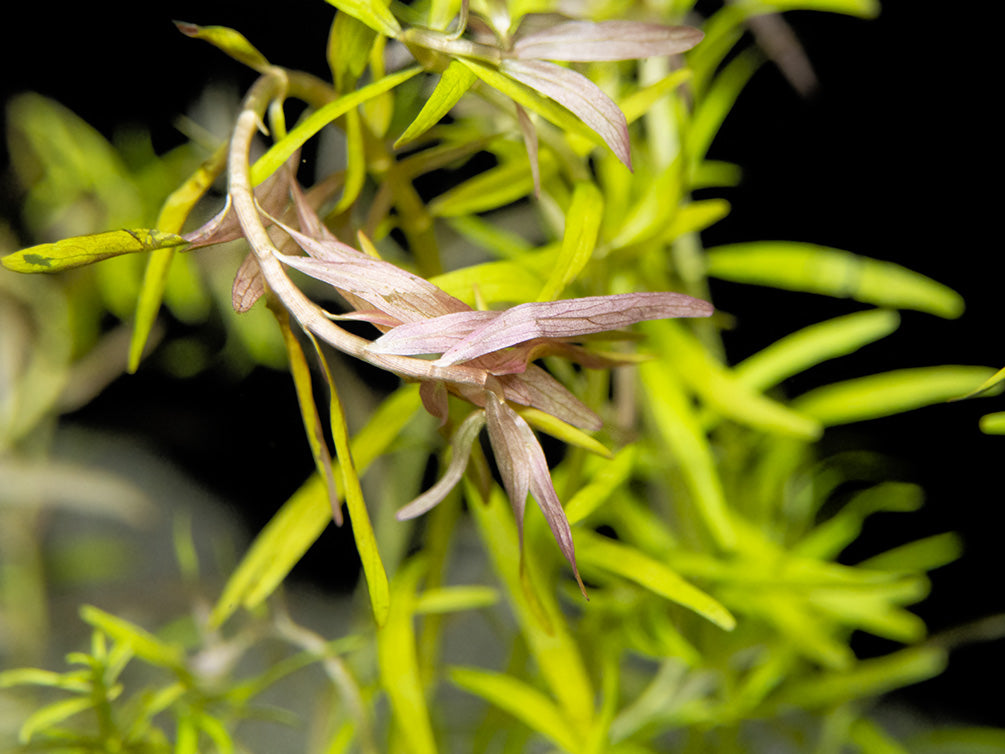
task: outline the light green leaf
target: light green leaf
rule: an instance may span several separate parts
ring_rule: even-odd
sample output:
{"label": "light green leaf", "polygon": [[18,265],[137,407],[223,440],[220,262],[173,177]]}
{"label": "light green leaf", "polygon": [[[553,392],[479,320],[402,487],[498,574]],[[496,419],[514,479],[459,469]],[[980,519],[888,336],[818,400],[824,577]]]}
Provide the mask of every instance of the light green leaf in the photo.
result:
{"label": "light green leaf", "polygon": [[68,699],[45,706],[32,713],[24,722],[19,731],[19,740],[21,744],[27,745],[35,734],[55,726],[71,717],[94,707],[96,702],[89,696]]}
{"label": "light green leaf", "polygon": [[328,385],[330,400],[330,426],[338,458],[343,490],[352,525],[354,539],[361,562],[375,619],[379,627],[387,619],[389,607],[389,590],[386,573],[379,552],[374,531],[367,509],[352,453],[345,415],[335,384],[326,360],[314,336],[308,333],[318,354],[320,363]]}
{"label": "light green leaf", "polygon": [[988,390],[1000,384],[1005,381],[1005,368],[1002,368],[969,393],[961,397],[961,400],[975,396]]}
{"label": "light green leaf", "polygon": [[87,672],[59,673],[51,671],[33,668],[17,668],[0,672],[0,688],[8,688],[21,685],[30,685],[54,688],[77,693],[88,693],[91,689],[91,684]]}
{"label": "light green leaf", "polygon": [[241,33],[231,28],[220,26],[199,26],[194,24],[182,22],[175,22],[176,27],[187,36],[205,41],[221,50],[234,59],[261,73],[269,68],[269,62]]}
{"label": "light green leaf", "polygon": [[1005,412],[997,412],[981,417],[979,424],[981,431],[987,434],[993,434],[998,435],[1005,434]]}
{"label": "light green leaf", "polygon": [[436,87],[423,106],[420,112],[394,144],[396,148],[417,138],[439,122],[471,87],[477,78],[471,70],[454,59],[443,72]]}
{"label": "light green leaf", "polygon": [[964,304],[961,296],[945,286],[899,265],[856,255],[846,251],[797,242],[767,241],[720,246],[707,251],[708,275],[721,279],[852,299],[884,307],[919,310],[947,318],[956,318],[963,312]]}
{"label": "light green leaf", "polygon": [[[521,158],[512,160],[485,171],[437,196],[429,204],[429,212],[435,217],[452,217],[494,210],[522,199],[534,191],[534,182],[529,161]],[[555,161],[550,152],[544,152],[539,155],[539,166],[542,178],[555,172]]]}
{"label": "light green leaf", "polygon": [[946,532],[902,545],[882,553],[859,563],[858,567],[870,570],[913,573],[930,571],[955,561],[963,554],[963,545],[959,536],[951,532]]}
{"label": "light green leaf", "polygon": [[326,52],[329,65],[338,92],[344,92],[355,85],[357,80],[366,68],[376,37],[375,31],[348,13],[336,13],[331,26]]}
{"label": "light green leaf", "polygon": [[854,313],[809,326],[781,339],[735,366],[734,373],[739,380],[758,390],[763,390],[778,384],[787,378],[829,359],[849,354],[891,333],[897,328],[900,318],[896,312],[887,310],[871,310]]}
{"label": "light green leaf", "polygon": [[401,32],[401,26],[387,6],[387,2],[383,0],[326,0],[341,11],[357,19],[375,31],[389,37],[397,37]]}
{"label": "light green leaf", "polygon": [[599,468],[588,483],[579,488],[565,506],[567,518],[571,526],[584,519],[608,501],[617,489],[628,480],[634,468],[636,454],[635,445],[628,445],[606,460],[598,460]]}
{"label": "light green leaf", "polygon": [[331,212],[336,215],[344,212],[356,202],[363,188],[367,174],[367,161],[364,146],[363,132],[360,114],[358,110],[350,110],[345,116],[346,150],[346,166],[343,190],[338,202]]}
{"label": "light green leaf", "polygon": [[666,242],[671,242],[682,236],[702,231],[727,216],[730,210],[730,204],[722,199],[710,199],[706,200],[691,201],[679,207],[660,237]]}
{"label": "light green leaf", "polygon": [[683,68],[673,71],[659,80],[621,99],[618,104],[629,124],[642,117],[665,95],[688,81],[692,75],[690,69]]}
{"label": "light green leaf", "polygon": [[604,208],[603,197],[595,184],[591,181],[581,181],[576,184],[565,218],[565,228],[561,249],[551,273],[537,297],[536,301],[550,301],[558,298],[567,286],[573,282],[591,258],[596,247]]}
{"label": "light green leaf", "polygon": [[740,93],[763,61],[759,50],[751,49],[740,53],[717,74],[705,94],[699,99],[688,130],[686,146],[690,156],[690,164],[695,166],[703,162],[708,150],[726,117],[731,112]]}
{"label": "light green leaf", "polygon": [[693,498],[696,510],[720,547],[731,550],[736,544],[737,535],[727,507],[721,481],[717,469],[717,464],[707,439],[681,386],[664,364],[654,360],[641,364],[639,371],[646,394],[645,404],[651,419],[651,425],[670,449]]}
{"label": "light green leaf", "polygon": [[582,430],[565,422],[550,414],[532,407],[522,407],[517,409],[517,413],[533,427],[561,440],[568,444],[583,448],[603,457],[611,457],[610,451],[600,442]]}
{"label": "light green leaf", "polygon": [[377,633],[378,663],[382,685],[390,703],[395,722],[408,741],[410,754],[434,754],[437,750],[419,670],[415,633],[413,625],[417,585],[425,571],[425,560],[414,557],[403,565],[391,583],[391,605],[386,621]]}
{"label": "light green leaf", "polygon": [[874,18],[879,15],[881,7],[879,0],[746,0],[744,5],[748,6],[755,12],[764,12],[765,6],[777,12],[783,12],[793,10],[807,10],[845,14],[865,18]]}
{"label": "light green leaf", "polygon": [[465,667],[453,667],[448,672],[451,682],[463,689],[484,699],[495,706],[505,711],[548,739],[555,745],[568,752],[580,751],[578,736],[559,708],[549,697],[514,676]]}
{"label": "light green leaf", "polygon": [[[228,581],[210,617],[210,625],[219,626],[240,606],[253,608],[271,595],[331,520],[331,509],[322,479],[315,474],[289,499],[259,534]],[[400,389],[381,404],[364,427],[353,439],[352,452],[360,474],[385,451],[421,406],[416,385],[409,385]]]}
{"label": "light green leaf", "polygon": [[850,736],[852,742],[858,747],[862,754],[910,754],[907,749],[887,733],[883,729],[878,723],[867,718],[858,718],[851,727]]}
{"label": "light green leaf", "polygon": [[807,440],[817,439],[821,432],[821,426],[809,415],[804,415],[766,397],[738,379],[731,371],[718,361],[679,323],[667,321],[650,324],[649,329],[656,333],[663,351],[672,362],[681,379],[713,409],[724,417],[764,431],[788,435]]}
{"label": "light green leaf", "polygon": [[[156,250],[149,256],[136,308],[129,352],[128,371],[132,373],[136,371],[162,301],[175,251],[174,246]],[[210,156],[184,184],[171,193],[161,209],[156,226],[161,230],[172,233],[180,233],[193,207],[206,192],[226,165],[227,145],[223,144]]]}
{"label": "light green leaf", "polygon": [[794,399],[792,405],[800,412],[816,419],[826,426],[844,424],[892,415],[921,407],[944,402],[962,394],[971,386],[987,378],[992,372],[990,368],[973,366],[938,366],[892,371],[836,383],[815,389]]}
{"label": "light green leaf", "polygon": [[668,566],[634,548],[606,538],[586,530],[579,530],[577,538],[577,560],[583,568],[594,567],[617,575],[634,582],[667,599],[691,610],[723,629],[729,631],[736,627],[736,621],[732,614],[718,601],[682,578]]}
{"label": "light green leaf", "polygon": [[403,83],[423,70],[416,66],[386,76],[360,89],[342,96],[320,108],[305,118],[291,131],[285,137],[278,141],[252,166],[251,177],[253,185],[257,186],[282,166],[294,153],[323,128],[346,113],[364,103],[373,99]]}
{"label": "light green leaf", "polygon": [[178,235],[153,229],[124,229],[64,239],[53,243],[42,244],[21,250],[0,258],[0,264],[13,271],[24,273],[53,273],[83,266],[121,255],[185,245],[185,240]]}
{"label": "light green leaf", "polygon": [[911,754],[1005,754],[1005,729],[994,727],[955,727],[941,726],[915,735],[911,737]]}
{"label": "light green leaf", "polygon": [[471,586],[451,586],[425,590],[418,598],[415,605],[415,614],[434,614],[472,610],[488,607],[497,603],[499,599],[499,594],[497,590],[491,587],[473,585]]}
{"label": "light green leaf", "polygon": [[138,657],[153,665],[168,668],[178,673],[187,674],[184,649],[179,645],[163,642],[144,629],[130,622],[89,605],[83,605],[80,610],[82,619],[115,640],[127,646]]}

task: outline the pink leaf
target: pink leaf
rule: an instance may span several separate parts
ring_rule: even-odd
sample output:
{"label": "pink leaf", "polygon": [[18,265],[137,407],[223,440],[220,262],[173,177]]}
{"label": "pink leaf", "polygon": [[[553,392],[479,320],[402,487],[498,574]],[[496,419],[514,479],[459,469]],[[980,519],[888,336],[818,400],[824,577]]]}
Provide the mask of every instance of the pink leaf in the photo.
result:
{"label": "pink leaf", "polygon": [[645,320],[681,317],[707,317],[714,311],[711,304],[684,294],[663,292],[639,292],[634,293],[561,300],[552,302],[533,302],[519,305],[504,311],[496,318],[472,332],[456,345],[444,353],[437,363],[444,366],[470,360],[482,355],[537,338],[570,338],[617,329]]}
{"label": "pink leaf", "polygon": [[471,310],[441,315],[424,320],[403,324],[391,330],[373,342],[370,348],[375,353],[406,355],[431,354],[441,354],[460,342],[473,331],[499,316],[501,312]]}
{"label": "pink leaf", "polygon": [[682,53],[698,44],[704,36],[700,30],[686,26],[672,26],[621,20],[600,22],[568,21],[537,32],[519,36],[513,47],[513,54],[520,59],[540,59],[576,62],[629,60]]}
{"label": "pink leaf", "polygon": [[591,129],[596,132],[626,166],[631,168],[630,144],[626,118],[621,110],[603,91],[587,78],[577,72],[550,62],[535,60],[509,59],[501,62],[501,70],[512,78],[549,97],[565,107],[578,117]]}

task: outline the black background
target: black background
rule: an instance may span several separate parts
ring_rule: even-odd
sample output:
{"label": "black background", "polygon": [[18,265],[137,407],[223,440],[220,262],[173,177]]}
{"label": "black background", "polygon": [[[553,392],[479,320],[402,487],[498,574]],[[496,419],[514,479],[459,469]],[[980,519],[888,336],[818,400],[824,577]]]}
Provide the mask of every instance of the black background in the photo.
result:
{"label": "black background", "polygon": [[[733,205],[732,215],[705,234],[706,244],[767,239],[811,241],[901,263],[956,288],[968,301],[967,313],[955,322],[907,312],[900,332],[853,360],[832,365],[791,386],[796,390],[869,371],[946,363],[1005,366],[1000,307],[1005,268],[992,224],[997,219],[1001,162],[991,109],[999,95],[989,20],[978,15],[982,5],[889,0],[878,20],[866,21],[824,14],[794,13],[788,16],[816,68],[821,87],[808,99],[799,98],[770,65],[755,75],[713,147],[712,156],[742,165],[744,183],[723,193]],[[6,13],[2,95],[31,90],[55,97],[108,135],[123,121],[151,125],[159,150],[181,142],[170,124],[209,83],[233,83],[239,92],[254,76],[207,45],[178,34],[170,19],[237,27],[275,63],[325,74],[325,41],[333,9],[320,0],[289,0],[281,5],[229,2],[132,3],[113,13],[83,4],[21,4]],[[1003,407],[1002,398],[937,407],[829,433],[824,442],[832,449],[856,444],[891,454],[898,477],[923,484],[929,494],[926,508],[918,515],[876,517],[857,546],[859,555],[949,529],[962,533],[967,552],[963,560],[933,574],[933,594],[918,610],[934,632],[1005,610],[1000,514],[1003,498],[1000,469],[1005,440],[978,433],[978,416]],[[162,449],[244,508],[252,526],[263,524],[276,503],[297,486],[311,468],[287,376],[258,371],[235,388],[219,375],[177,386],[149,373],[119,381],[78,418],[156,436]],[[903,693],[934,717],[1005,725],[1000,697],[992,684],[1005,673],[1005,643],[999,641],[958,650],[946,675]],[[713,290],[717,305],[736,316],[737,328],[727,336],[732,357],[737,360],[799,326],[850,310],[849,303],[720,284]],[[2,213],[11,218],[17,197],[4,187]],[[864,640],[860,650],[866,653],[886,648]],[[326,551],[324,571],[332,569],[332,549]]]}

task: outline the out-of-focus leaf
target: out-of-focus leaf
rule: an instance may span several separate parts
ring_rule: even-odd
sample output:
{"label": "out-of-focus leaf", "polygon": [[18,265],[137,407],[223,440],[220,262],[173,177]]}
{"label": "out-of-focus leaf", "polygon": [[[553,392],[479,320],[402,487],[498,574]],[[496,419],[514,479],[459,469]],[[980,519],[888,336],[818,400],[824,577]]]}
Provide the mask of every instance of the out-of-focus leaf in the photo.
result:
{"label": "out-of-focus leaf", "polygon": [[726,117],[732,109],[739,95],[761,63],[760,54],[755,50],[748,50],[739,54],[717,74],[707,92],[699,99],[688,131],[687,148],[691,158],[690,163],[696,165],[701,163]]}
{"label": "out-of-focus leaf", "polygon": [[[534,189],[534,181],[529,161],[521,159],[507,162],[485,171],[437,196],[429,204],[429,212],[436,217],[453,217],[489,211],[511,204],[531,194]],[[539,165],[542,176],[549,176],[555,169],[555,162],[548,151],[540,155]]]}
{"label": "out-of-focus leaf", "polygon": [[692,72],[688,69],[678,69],[670,73],[659,80],[621,99],[618,104],[625,116],[628,123],[632,123],[648,112],[659,99],[690,79]]}
{"label": "out-of-focus leaf", "polygon": [[70,692],[87,693],[92,689],[87,671],[70,673],[58,673],[51,671],[33,668],[17,668],[0,672],[0,688],[27,685],[54,688]]}
{"label": "out-of-focus leaf", "polygon": [[343,93],[355,86],[356,82],[365,69],[376,37],[375,31],[348,13],[336,13],[330,30],[327,48],[327,57],[337,91]]}
{"label": "out-of-focus leaf", "polygon": [[1005,368],[1002,368],[973,390],[960,398],[961,400],[975,396],[1005,381]]}
{"label": "out-of-focus leaf", "polygon": [[763,12],[764,7],[768,6],[777,12],[783,12],[791,10],[807,10],[845,14],[865,18],[874,18],[879,15],[881,6],[879,0],[767,0],[767,2],[744,0],[740,5],[747,6],[754,12]]}
{"label": "out-of-focus leaf", "polygon": [[615,61],[637,59],[678,54],[690,49],[700,42],[703,36],[701,30],[686,26],[675,26],[624,20],[593,21],[573,20],[556,24],[539,31],[519,35],[513,46],[513,53],[517,58],[530,59],[558,60],[570,62]]}
{"label": "out-of-focus leaf", "polygon": [[517,263],[503,260],[460,268],[434,277],[430,280],[438,287],[471,306],[475,306],[480,299],[489,305],[503,303],[532,300],[540,289],[544,275],[535,275],[536,271]]}
{"label": "out-of-focus leaf", "polygon": [[[138,367],[142,354],[161,304],[175,252],[174,246],[156,250],[149,257],[136,309],[129,352],[128,371],[135,372]],[[202,197],[225,166],[227,154],[226,143],[213,153],[182,186],[172,192],[162,207],[157,223],[158,229],[172,233],[180,233],[189,214],[196,203]]]}
{"label": "out-of-focus leaf", "polygon": [[385,0],[326,0],[341,11],[357,19],[375,31],[388,37],[396,37],[401,31],[401,26],[390,10]]}
{"label": "out-of-focus leaf", "polygon": [[450,681],[465,690],[482,698],[513,716],[563,750],[571,752],[580,750],[578,736],[558,706],[546,695],[513,676],[466,667],[454,667],[449,670]]}
{"label": "out-of-focus leaf", "polygon": [[987,434],[994,434],[996,435],[1005,434],[1005,412],[998,412],[982,416],[979,423],[980,430]]}
{"label": "out-of-focus leaf", "polygon": [[494,605],[499,601],[499,594],[497,590],[491,587],[472,585],[474,586],[456,586],[442,587],[425,591],[420,594],[415,604],[415,614],[432,614],[473,610]]}
{"label": "out-of-focus leaf", "polygon": [[422,70],[418,67],[412,67],[383,77],[366,86],[342,96],[318,109],[305,118],[283,138],[272,145],[268,151],[253,164],[251,171],[252,184],[257,186],[277,170],[305,143],[327,125],[348,112],[388,91],[410,79]]}
{"label": "out-of-focus leaf", "polygon": [[581,530],[578,539],[578,557],[583,564],[615,574],[634,582],[667,599],[691,610],[728,632],[735,627],[736,621],[730,612],[719,602],[681,577],[669,567],[634,548],[592,533],[588,530]]}
{"label": "out-of-focus leaf", "polygon": [[363,188],[367,174],[366,152],[364,148],[363,133],[360,112],[354,109],[345,114],[346,148],[346,165],[343,191],[335,207],[330,211],[334,214],[339,214],[345,211],[355,203]]}
{"label": "out-of-focus leaf", "polygon": [[959,727],[939,726],[939,727],[916,734],[910,738],[910,754],[1005,754],[1005,729],[988,727]]}
{"label": "out-of-focus leaf", "polygon": [[444,70],[436,87],[423,106],[420,112],[394,144],[396,148],[417,138],[440,121],[470,88],[477,79],[469,68],[455,60]]}
{"label": "out-of-focus leaf", "polygon": [[185,245],[186,241],[181,236],[153,229],[124,229],[64,239],[53,243],[42,244],[21,250],[0,258],[0,264],[13,271],[24,273],[52,273],[83,266],[121,255]]}
{"label": "out-of-focus leaf", "polygon": [[584,181],[576,184],[570,204],[565,217],[566,224],[561,249],[551,274],[537,297],[537,301],[548,301],[559,297],[562,292],[579,274],[591,258],[597,243],[604,206],[603,197],[594,183],[590,181]]}
{"label": "out-of-focus leaf", "polygon": [[763,390],[778,384],[787,378],[829,359],[848,354],[891,333],[897,328],[900,318],[896,312],[888,310],[871,310],[846,315],[809,326],[781,339],[736,365],[733,372],[738,379],[756,389]]}
{"label": "out-of-focus leaf", "polygon": [[414,558],[403,565],[391,583],[391,605],[386,621],[377,634],[378,665],[383,688],[389,699],[394,720],[409,743],[409,750],[415,754],[434,754],[437,750],[419,670],[415,633],[413,625],[417,586],[425,570],[424,560]]}
{"label": "out-of-focus leaf", "polygon": [[[331,520],[331,509],[321,477],[312,476],[283,506],[259,534],[228,581],[210,617],[211,624],[220,625],[240,606],[251,608],[259,604],[274,591]],[[396,392],[375,411],[366,425],[355,437],[352,444],[353,457],[361,474],[387,448],[421,406],[416,385],[409,385]]]}
{"label": "out-of-focus leaf", "polygon": [[990,368],[973,366],[937,366],[892,371],[831,384],[813,390],[794,399],[792,405],[799,412],[816,419],[826,426],[843,424],[887,416],[946,401],[965,392],[969,387],[987,378],[992,372]]}
{"label": "out-of-focus leaf", "polygon": [[80,611],[82,619],[115,640],[124,644],[138,657],[153,665],[170,669],[183,674],[187,673],[184,663],[186,654],[180,645],[163,642],[147,631],[130,622],[89,605],[83,605]]}
{"label": "out-of-focus leaf", "polygon": [[910,754],[908,750],[895,739],[883,730],[878,723],[867,718],[859,718],[852,726],[850,734],[851,741],[856,745],[863,754]]}
{"label": "out-of-focus leaf", "polygon": [[668,446],[692,495],[696,509],[719,546],[731,550],[736,543],[737,535],[727,508],[722,485],[710,446],[679,383],[663,364],[655,360],[641,364],[639,371],[646,394],[645,404],[652,419],[652,425]]}
{"label": "out-of-focus leaf", "polygon": [[750,388],[719,362],[689,333],[672,322],[660,322],[650,329],[661,342],[662,349],[673,361],[674,367],[683,381],[711,407],[725,417],[762,430],[812,440],[819,436],[822,427],[810,416],[794,411]]}
{"label": "out-of-focus leaf", "polygon": [[720,199],[707,199],[709,200],[692,201],[679,207],[661,236],[666,242],[670,242],[684,235],[700,232],[714,224],[728,215],[730,210],[730,205],[727,201]]}
{"label": "out-of-focus leaf", "polygon": [[831,707],[851,700],[872,698],[886,692],[926,680],[940,674],[946,668],[947,656],[945,650],[930,646],[906,648],[889,655],[858,662],[850,670],[818,674],[805,681],[798,681],[789,685],[778,700],[809,710]]}
{"label": "out-of-focus leaf", "polygon": [[584,519],[608,501],[617,489],[627,481],[633,470],[636,458],[635,445],[628,445],[618,451],[614,456],[602,461],[598,459],[599,468],[588,483],[579,488],[565,506],[567,517],[572,525]]}
{"label": "out-of-focus leaf", "polygon": [[720,279],[847,298],[884,307],[919,310],[947,318],[954,318],[962,314],[964,306],[962,298],[948,287],[894,263],[863,257],[846,251],[802,243],[769,241],[728,245],[710,249],[707,254],[708,274]]}
{"label": "out-of-focus leaf", "polygon": [[916,573],[930,571],[955,561],[963,554],[962,540],[955,533],[947,532],[918,540],[892,549],[861,562],[858,566],[865,569],[883,571]]}
{"label": "out-of-focus leaf", "polygon": [[52,728],[67,719],[82,712],[92,709],[95,705],[95,701],[89,696],[76,697],[51,704],[34,711],[23,723],[19,732],[19,740],[21,744],[27,745],[36,733]]}
{"label": "out-of-focus leaf", "polygon": [[239,32],[231,28],[220,26],[199,26],[195,24],[183,22],[175,22],[176,27],[187,36],[205,41],[221,50],[231,57],[259,72],[263,72],[269,68],[269,61]]}

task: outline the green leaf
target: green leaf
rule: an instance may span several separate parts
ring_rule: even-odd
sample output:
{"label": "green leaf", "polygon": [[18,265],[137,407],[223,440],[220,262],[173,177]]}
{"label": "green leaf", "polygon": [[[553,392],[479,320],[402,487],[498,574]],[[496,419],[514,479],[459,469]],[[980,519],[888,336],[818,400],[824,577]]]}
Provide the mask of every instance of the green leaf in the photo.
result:
{"label": "green leaf", "polygon": [[478,696],[513,716],[563,750],[569,752],[580,751],[579,738],[559,707],[549,697],[514,676],[465,667],[452,667],[448,672],[451,682],[470,693]]}
{"label": "green leaf", "polygon": [[88,675],[80,672],[68,673],[62,673],[32,668],[18,668],[0,672],[0,688],[8,688],[21,685],[30,685],[54,688],[77,693],[86,693],[92,690]]}
{"label": "green leaf", "polygon": [[497,590],[491,587],[473,585],[471,586],[453,586],[430,589],[421,594],[415,604],[415,614],[435,614],[473,610],[491,606],[499,602],[499,594]]}
{"label": "green leaf", "polygon": [[918,540],[889,550],[859,563],[858,567],[871,570],[914,573],[919,572],[927,572],[956,561],[963,553],[962,540],[955,533],[947,532]]}
{"label": "green leaf", "polygon": [[691,201],[678,207],[671,220],[662,234],[661,238],[666,242],[671,242],[682,236],[702,231],[729,215],[730,205],[727,201],[720,199],[709,199],[707,200]]}
{"label": "green leaf", "polygon": [[973,390],[960,398],[961,400],[975,396],[988,390],[1000,384],[1005,381],[1005,368],[1002,368]]}
{"label": "green leaf", "polygon": [[719,362],[679,323],[667,321],[650,324],[649,329],[655,333],[664,352],[683,381],[713,409],[725,417],[758,429],[809,440],[818,438],[822,429],[811,416],[802,414],[766,397],[738,379],[729,369]]}
{"label": "green leaf", "polygon": [[736,621],[732,614],[719,602],[681,577],[668,566],[634,548],[606,538],[586,530],[579,530],[577,538],[577,559],[581,566],[598,568],[634,582],[647,589],[700,615],[724,630],[731,631],[736,625]]}
{"label": "green leaf", "polygon": [[471,70],[454,59],[444,71],[436,87],[423,106],[420,112],[394,144],[395,148],[414,140],[439,122],[471,87],[477,78]]}
{"label": "green leaf", "polygon": [[690,155],[690,164],[697,165],[701,163],[726,117],[731,112],[740,93],[757,70],[763,59],[759,51],[754,48],[740,53],[717,74],[706,92],[699,99],[688,130],[687,149]]}
{"label": "green leaf", "polygon": [[655,432],[668,446],[691,493],[697,512],[720,547],[728,550],[735,546],[737,535],[726,504],[722,483],[717,470],[717,464],[707,439],[681,386],[664,364],[655,360],[641,364],[639,371],[646,394],[645,403]]}
{"label": "green leaf", "polygon": [[83,605],[80,610],[82,619],[115,640],[127,646],[138,657],[153,665],[170,669],[178,673],[187,674],[184,649],[179,645],[163,642],[144,629],[130,622],[89,605]]}
{"label": "green leaf", "polygon": [[783,12],[793,10],[807,10],[845,14],[865,18],[874,18],[879,15],[881,7],[880,0],[746,0],[745,5],[750,7],[753,12],[763,13],[766,6],[777,12]]}
{"label": "green leaf", "polygon": [[425,571],[425,559],[413,558],[404,564],[392,581],[390,610],[384,623],[377,633],[378,664],[382,686],[388,698],[395,721],[408,742],[410,754],[435,754],[437,748],[432,729],[422,681],[420,677],[415,633],[413,625],[417,586]]}
{"label": "green leaf", "polygon": [[[132,373],[136,371],[162,301],[175,251],[174,247],[155,250],[149,257],[136,308],[129,352],[128,371]],[[226,165],[227,145],[223,144],[212,154],[184,184],[171,193],[161,209],[156,226],[161,230],[172,233],[179,233],[194,206],[210,187]]]}
{"label": "green leaf", "polygon": [[603,457],[611,457],[611,453],[604,445],[582,430],[565,422],[550,414],[532,407],[522,407],[517,409],[517,413],[533,427],[561,440],[568,444],[583,448]]}
{"label": "green leaf", "polygon": [[326,53],[337,92],[344,92],[354,86],[366,67],[376,38],[374,30],[347,13],[336,13],[331,26]]}
{"label": "green leaf", "polygon": [[800,412],[816,419],[826,426],[844,424],[887,416],[930,405],[945,402],[961,394],[990,375],[993,371],[987,367],[967,366],[937,366],[892,371],[836,383],[815,389],[794,399],[792,405]]}
{"label": "green leaf", "polygon": [[[259,534],[229,579],[210,617],[210,625],[219,626],[241,605],[252,609],[273,593],[331,520],[331,509],[322,479],[315,474],[289,499]],[[416,385],[409,385],[400,389],[380,405],[367,423],[353,439],[352,450],[359,474],[364,472],[369,465],[386,450],[421,406]]]}
{"label": "green leaf", "polygon": [[981,431],[987,434],[993,434],[998,435],[1005,434],[1005,412],[997,412],[981,417],[979,424]]}
{"label": "green leaf", "polygon": [[327,362],[314,336],[308,333],[316,349],[328,385],[330,398],[330,425],[338,459],[348,512],[351,520],[354,539],[361,562],[376,623],[379,627],[387,620],[389,605],[389,595],[387,577],[379,552],[374,531],[367,509],[352,453],[346,420],[341,402]]}
{"label": "green leaf", "polygon": [[65,239],[52,243],[42,244],[18,251],[0,258],[0,264],[13,271],[24,273],[54,273],[91,264],[121,255],[185,245],[186,241],[178,235],[154,229],[124,229]]}
{"label": "green leaf", "polygon": [[536,301],[550,301],[558,298],[567,286],[572,283],[590,260],[596,247],[604,208],[603,197],[595,184],[591,181],[581,181],[576,184],[565,218],[565,228],[561,249],[551,273],[537,297]]}
{"label": "green leaf", "polygon": [[385,0],[326,0],[341,11],[357,19],[375,31],[389,37],[397,37],[401,32],[401,26],[395,17],[388,8]]}
{"label": "green leaf", "polygon": [[95,700],[88,696],[68,699],[45,706],[32,713],[23,723],[19,732],[19,741],[26,746],[35,734],[54,727],[65,720],[82,712],[92,709],[95,705]]}
{"label": "green leaf", "polygon": [[[534,184],[530,163],[525,159],[514,159],[485,171],[450,189],[433,199],[429,205],[429,212],[435,217],[452,217],[490,211],[518,201],[533,192]],[[538,157],[542,178],[555,171],[555,161],[550,152],[544,152]]]}
{"label": "green leaf", "polygon": [[911,737],[911,754],[1005,754],[1005,729],[988,727],[955,727],[941,726],[915,735]]}
{"label": "green leaf", "polygon": [[583,520],[609,500],[618,489],[627,482],[633,471],[636,459],[635,445],[628,445],[618,451],[614,456],[604,460],[598,460],[599,468],[588,483],[579,488],[565,506],[566,514],[571,526]]}
{"label": "green leaf", "polygon": [[844,251],[805,243],[769,241],[726,245],[709,250],[707,256],[708,274],[719,279],[846,298],[883,307],[924,311],[944,318],[957,318],[964,310],[963,299],[948,287],[896,264],[860,256]]}
{"label": "green leaf", "polygon": [[283,138],[272,145],[269,150],[256,161],[251,170],[252,185],[257,186],[283,165],[294,153],[323,128],[346,113],[364,103],[373,99],[403,83],[421,72],[421,68],[416,66],[386,76],[360,89],[342,96],[328,103],[305,118]]}
{"label": "green leaf", "polygon": [[850,733],[851,741],[858,747],[862,754],[910,754],[906,748],[884,731],[878,723],[867,718],[860,718],[853,723]]}
{"label": "green leaf", "polygon": [[871,310],[854,313],[809,326],[783,338],[748,358],[734,367],[734,374],[741,381],[755,389],[764,390],[829,359],[849,354],[893,332],[901,321],[897,312],[886,310]]}
{"label": "green leaf", "polygon": [[220,26],[199,26],[195,24],[180,22],[175,22],[176,27],[187,36],[208,42],[236,60],[261,73],[269,68],[269,62],[241,33],[231,28]]}

